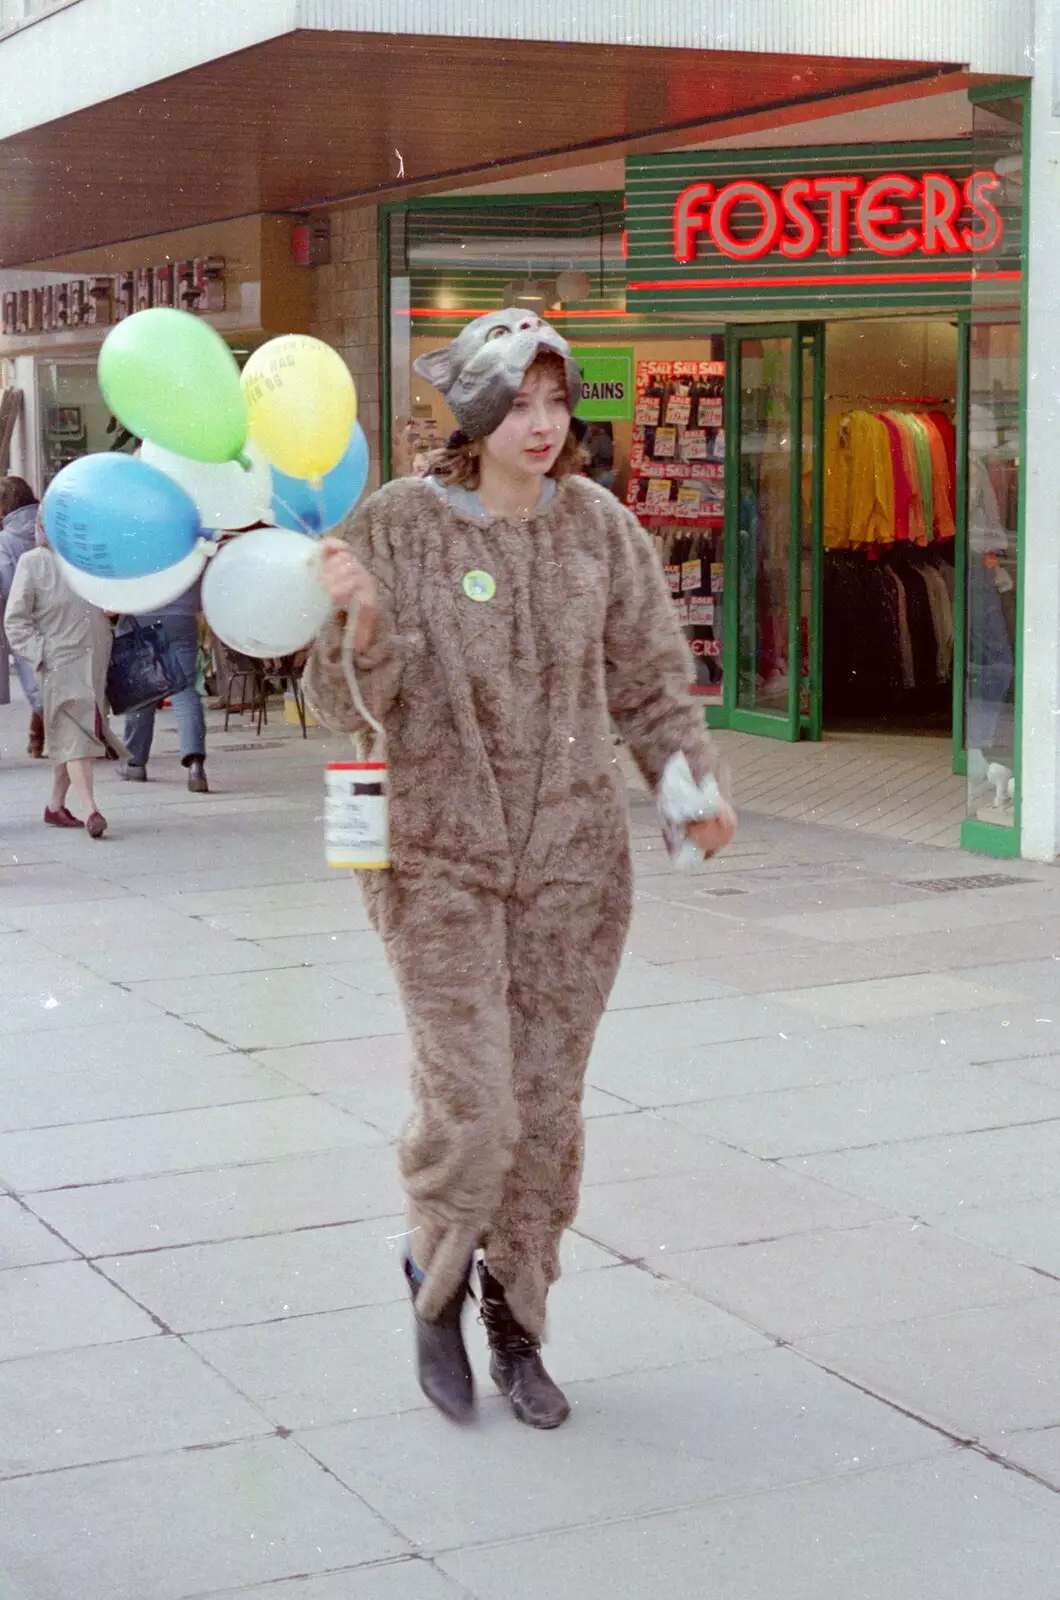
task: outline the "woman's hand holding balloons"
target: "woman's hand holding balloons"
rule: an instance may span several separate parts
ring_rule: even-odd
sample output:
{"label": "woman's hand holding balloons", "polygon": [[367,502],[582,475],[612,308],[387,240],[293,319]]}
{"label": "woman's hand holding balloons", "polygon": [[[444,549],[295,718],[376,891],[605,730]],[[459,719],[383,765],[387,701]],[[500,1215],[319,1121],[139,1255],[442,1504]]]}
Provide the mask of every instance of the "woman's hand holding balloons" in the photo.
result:
{"label": "woman's hand holding balloons", "polygon": [[359,608],[354,647],[359,654],[370,646],[374,636],[378,613],[378,592],[373,578],[343,540],[333,537],[326,537],[320,543],[321,558],[320,579],[336,611],[349,611],[357,601]]}

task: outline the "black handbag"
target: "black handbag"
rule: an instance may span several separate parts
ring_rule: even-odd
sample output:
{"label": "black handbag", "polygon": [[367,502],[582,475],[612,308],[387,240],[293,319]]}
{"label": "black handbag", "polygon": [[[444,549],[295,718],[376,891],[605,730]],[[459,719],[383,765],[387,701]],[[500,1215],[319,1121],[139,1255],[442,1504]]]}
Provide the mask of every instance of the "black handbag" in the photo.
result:
{"label": "black handbag", "polygon": [[108,702],[114,714],[128,713],[171,697],[188,687],[187,679],[177,660],[163,625],[159,623],[141,624],[130,618],[131,625],[114,636],[106,686]]}

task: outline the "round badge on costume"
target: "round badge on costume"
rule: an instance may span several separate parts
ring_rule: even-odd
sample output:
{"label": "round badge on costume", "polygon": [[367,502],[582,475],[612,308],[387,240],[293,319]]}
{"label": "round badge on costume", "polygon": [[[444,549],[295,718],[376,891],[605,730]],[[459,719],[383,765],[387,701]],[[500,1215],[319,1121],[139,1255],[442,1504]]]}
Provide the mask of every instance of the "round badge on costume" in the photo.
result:
{"label": "round badge on costume", "polygon": [[478,603],[488,602],[494,598],[496,593],[496,583],[493,577],[487,572],[483,570],[474,570],[467,573],[463,580],[463,590],[467,598]]}

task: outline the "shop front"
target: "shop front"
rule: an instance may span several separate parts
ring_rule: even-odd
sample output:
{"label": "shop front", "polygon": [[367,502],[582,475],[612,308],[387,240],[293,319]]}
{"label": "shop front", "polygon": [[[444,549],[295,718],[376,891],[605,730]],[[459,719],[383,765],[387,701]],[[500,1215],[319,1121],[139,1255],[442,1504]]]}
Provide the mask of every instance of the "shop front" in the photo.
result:
{"label": "shop front", "polygon": [[972,91],[971,137],[929,142],[688,151],[627,158],[624,191],[410,203],[385,215],[384,259],[390,290],[386,375],[390,380],[391,472],[416,471],[452,425],[436,395],[416,380],[411,361],[491,305],[528,304],[559,324],[582,359],[592,473],[628,503],[654,538],[696,661],[696,692],[712,725],[776,740],[862,739],[884,772],[887,738],[925,751],[926,790],[933,770],[966,778],[962,844],[998,856],[1019,854],[1025,217],[1023,87]]}
{"label": "shop front", "polygon": [[10,466],[42,495],[61,468],[84,453],[135,448],[135,443],[111,414],[95,380],[99,348],[111,327],[136,311],[158,306],[177,306],[205,319],[225,338],[241,362],[257,344],[276,333],[309,330],[311,274],[294,261],[291,218],[260,216],[144,239],[0,275],[0,353],[6,388],[20,391],[22,418],[11,445]]}

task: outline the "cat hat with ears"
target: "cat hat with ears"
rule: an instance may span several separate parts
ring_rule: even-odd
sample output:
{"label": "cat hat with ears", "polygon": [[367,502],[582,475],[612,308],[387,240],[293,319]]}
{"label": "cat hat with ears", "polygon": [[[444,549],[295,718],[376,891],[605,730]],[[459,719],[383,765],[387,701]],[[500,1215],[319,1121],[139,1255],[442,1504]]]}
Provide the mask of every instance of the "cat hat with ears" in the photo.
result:
{"label": "cat hat with ears", "polygon": [[468,442],[490,435],[506,418],[529,368],[540,355],[555,355],[563,362],[571,413],[582,399],[582,374],[568,344],[554,328],[532,313],[517,307],[485,314],[470,322],[448,346],[417,358],[413,368],[443,395]]}

